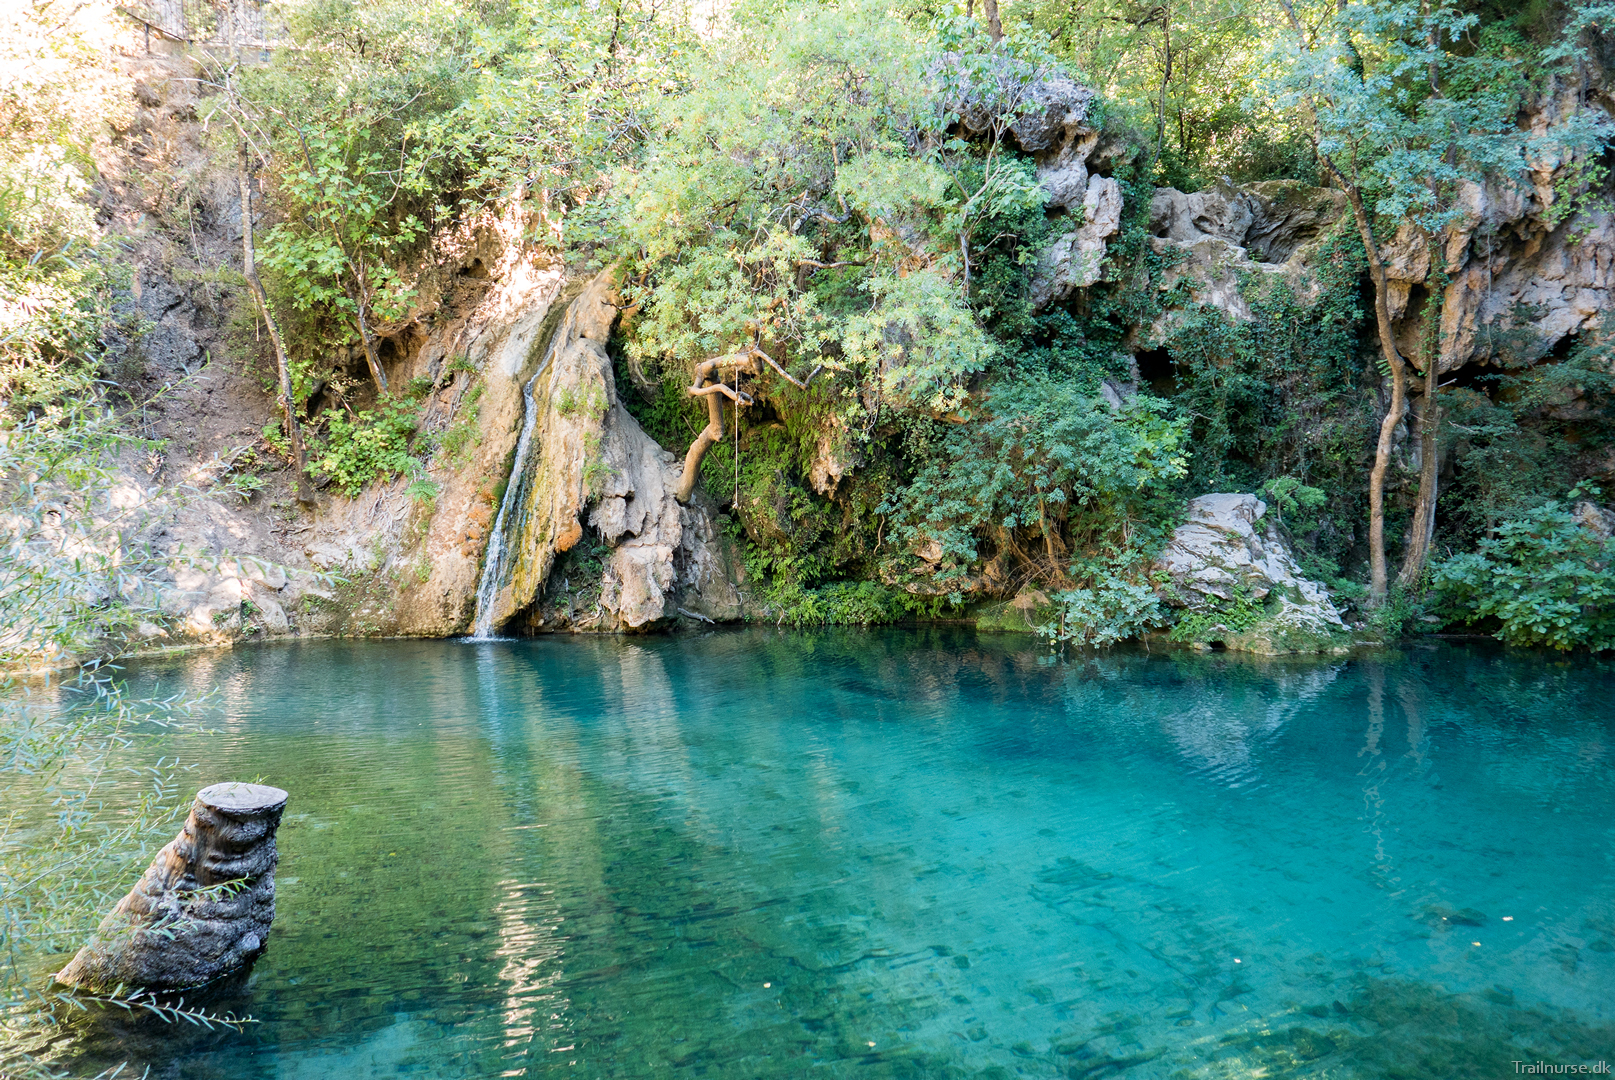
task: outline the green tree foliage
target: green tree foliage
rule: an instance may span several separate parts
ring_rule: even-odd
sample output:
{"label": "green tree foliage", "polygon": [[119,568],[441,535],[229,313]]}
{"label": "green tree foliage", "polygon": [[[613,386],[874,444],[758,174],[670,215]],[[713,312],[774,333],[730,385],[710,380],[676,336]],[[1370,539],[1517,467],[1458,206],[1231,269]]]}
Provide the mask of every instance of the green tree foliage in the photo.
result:
{"label": "green tree foliage", "polygon": [[621,240],[644,284],[628,287],[630,297],[645,307],[626,343],[632,358],[682,379],[693,362],[730,350],[756,333],[781,363],[804,374],[816,364],[851,377],[841,383],[854,422],[876,415],[883,404],[947,410],[963,401],[963,380],[986,366],[994,350],[968,305],[963,278],[970,231],[978,219],[1008,205],[1041,199],[1027,169],[944,139],[933,46],[926,37],[872,8],[804,6],[759,23],[741,23],[692,64],[688,91],[666,101],[646,163],[621,179]]}
{"label": "green tree foliage", "polygon": [[1000,578],[1000,588],[1034,580],[1051,586],[1058,616],[1041,631],[1051,638],[1101,646],[1137,634],[1163,620],[1147,566],[1170,520],[1174,487],[1186,467],[1186,423],[1169,418],[1164,402],[1139,396],[1115,410],[1070,380],[1039,379],[1007,383],[994,394],[987,419],[945,430],[908,485],[891,502],[898,555],[894,569],[912,571],[917,555],[936,568],[926,581],[929,588],[964,588],[977,573]]}
{"label": "green tree foliage", "polygon": [[100,341],[109,313],[109,293],[115,270],[98,238],[93,212],[85,202],[94,168],[89,166],[91,146],[104,135],[106,123],[129,112],[124,82],[99,71],[85,33],[91,29],[70,4],[59,2],[7,7],[0,20],[0,182],[0,410],[15,419],[88,391],[102,362]]}
{"label": "green tree foliage", "polygon": [[1577,520],[1562,504],[1547,504],[1502,523],[1493,536],[1481,540],[1475,551],[1450,557],[1432,566],[1432,585],[1442,610],[1456,622],[1481,623],[1496,619],[1498,638],[1512,645],[1543,646],[1564,650],[1584,647],[1595,651],[1615,649],[1615,540],[1603,538]]}
{"label": "green tree foliage", "polygon": [[1604,333],[1574,345],[1563,359],[1546,362],[1532,356],[1531,341],[1521,342],[1524,353],[1496,341],[1497,363],[1474,383],[1448,390],[1448,454],[1453,473],[1439,535],[1444,544],[1465,548],[1494,533],[1501,522],[1563,498],[1584,478],[1601,472],[1600,459],[1615,443],[1615,348]]}
{"label": "green tree foliage", "polygon": [[1093,0],[1077,4],[1031,1],[1010,6],[1011,25],[1025,23],[1047,34],[1055,51],[1103,92],[1125,119],[1147,135],[1152,179],[1163,185],[1195,191],[1225,174],[1240,182],[1278,177],[1312,179],[1315,173],[1312,151],[1301,126],[1261,95],[1247,92],[1259,81],[1269,41],[1281,30],[1282,10],[1277,4],[1237,0]]}
{"label": "green tree foliage", "polygon": [[[1146,536],[1141,520],[1183,470],[1182,425],[1167,418],[1160,403],[1139,399],[1118,412],[1098,404],[1099,379],[1116,371],[1120,340],[1152,292],[1121,287],[1095,289],[1085,316],[1033,313],[1027,298],[1033,258],[1053,234],[1032,163],[1008,141],[1009,125],[1034,106],[1031,89],[1059,69],[1038,44],[1024,38],[992,43],[963,18],[905,25],[864,6],[800,5],[777,13],[749,14],[691,64],[687,93],[669,99],[644,163],[623,174],[615,193],[633,317],[622,340],[631,379],[663,384],[639,411],[658,435],[687,446],[704,420],[678,397],[694,363],[755,339],[785,370],[828,373],[806,392],[771,374],[746,387],[777,420],[741,440],[738,471],[730,443],[715,444],[702,465],[710,490],[734,501],[760,569],[801,590],[837,573],[904,574],[933,546],[944,553],[926,590],[955,591],[989,558],[1015,567],[1012,573],[1078,590],[1115,579],[1118,589],[1137,587]],[[831,501],[808,490],[804,477],[827,439],[858,460],[856,478]],[[1132,204],[1128,234],[1116,247],[1130,266],[1142,261],[1145,198]],[[962,110],[971,111],[973,137],[955,125]]]}
{"label": "green tree foliage", "polygon": [[529,200],[546,244],[588,239],[594,226],[578,211],[598,189],[601,171],[623,160],[643,138],[648,97],[666,92],[691,32],[680,10],[627,0],[614,4],[458,3],[453,0],[387,0],[362,4],[308,0],[286,8],[296,47],[275,50],[270,64],[217,75],[216,107],[235,114],[226,130],[241,137],[268,157],[267,190],[276,219],[263,234],[259,252],[293,344],[293,383],[300,404],[317,388],[349,415],[328,440],[342,446],[365,411],[349,404],[348,347],[358,344],[378,391],[386,390],[383,340],[436,298],[422,295],[420,268],[434,239],[513,200]]}
{"label": "green tree foliage", "polygon": [[420,463],[411,452],[411,442],[419,426],[417,408],[411,403],[395,399],[384,402],[374,410],[366,410],[353,415],[337,410],[327,410],[325,446],[311,466],[313,472],[326,475],[351,498],[355,496],[372,481],[414,471]]}
{"label": "green tree foliage", "polygon": [[[1212,308],[1188,308],[1165,345],[1173,365],[1173,405],[1190,425],[1192,450],[1187,484],[1193,492],[1270,489],[1311,572],[1332,583],[1361,548],[1365,498],[1362,480],[1375,423],[1373,387],[1366,380],[1359,352],[1363,318],[1359,284],[1363,268],[1362,247],[1353,237],[1338,235],[1320,245],[1310,286],[1316,295],[1303,300],[1285,278],[1245,281],[1242,289],[1252,317],[1238,322]],[[1327,505],[1312,499],[1300,504],[1287,484],[1326,494]]]}

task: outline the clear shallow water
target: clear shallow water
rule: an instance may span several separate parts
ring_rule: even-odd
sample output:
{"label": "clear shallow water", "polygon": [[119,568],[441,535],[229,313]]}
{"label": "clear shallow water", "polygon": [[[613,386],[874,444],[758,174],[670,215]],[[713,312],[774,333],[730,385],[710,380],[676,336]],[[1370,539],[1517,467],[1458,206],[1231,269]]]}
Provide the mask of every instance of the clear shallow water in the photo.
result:
{"label": "clear shallow water", "polygon": [[1288,662],[1144,651],[1054,657],[1018,638],[922,630],[808,635],[741,632],[664,639],[304,644],[206,655],[134,670],[136,681],[220,688],[215,739],[173,748],[203,765],[195,784],[260,777],[288,789],[275,932],[238,1007],[262,1021],[241,1034],[138,1025],[86,1038],[88,1062],[128,1059],[163,1078],[576,1077],[1504,1077],[1515,1060],[1615,1061],[1615,664],[1443,646],[1368,659]]}

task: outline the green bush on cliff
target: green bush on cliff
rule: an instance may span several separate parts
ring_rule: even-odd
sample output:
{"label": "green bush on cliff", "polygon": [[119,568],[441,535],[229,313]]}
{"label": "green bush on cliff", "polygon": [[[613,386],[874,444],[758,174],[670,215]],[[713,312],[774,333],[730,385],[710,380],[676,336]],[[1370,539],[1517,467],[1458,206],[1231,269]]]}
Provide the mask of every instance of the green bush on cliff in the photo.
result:
{"label": "green bush on cliff", "polygon": [[1494,536],[1481,540],[1475,551],[1452,556],[1433,565],[1431,580],[1441,611],[1456,622],[1479,623],[1494,619],[1500,624],[1496,637],[1511,645],[1545,646],[1562,650],[1585,648],[1596,651],[1615,649],[1615,539],[1605,539],[1581,523],[1562,505],[1548,504],[1500,524]]}
{"label": "green bush on cliff", "polygon": [[984,542],[996,553],[1008,553],[1029,538],[1043,549],[1021,554],[1057,569],[1085,553],[1093,554],[1130,543],[1132,535],[1160,524],[1156,500],[1169,494],[1187,465],[1186,423],[1170,418],[1164,402],[1141,395],[1114,409],[1075,381],[1030,378],[1004,385],[986,402],[987,415],[969,424],[948,425],[930,455],[921,462],[912,483],[892,498],[893,537],[901,548],[929,552],[928,561],[939,565],[938,580],[963,579],[982,555]]}
{"label": "green bush on cliff", "polygon": [[1241,293],[1252,313],[1249,320],[1234,320],[1215,308],[1190,305],[1165,343],[1173,366],[1173,404],[1191,425],[1193,452],[1187,481],[1193,492],[1266,490],[1296,543],[1297,553],[1315,567],[1351,561],[1367,505],[1362,478],[1375,433],[1373,374],[1357,355],[1364,314],[1359,287],[1364,261],[1361,243],[1345,232],[1321,242],[1313,258],[1315,296],[1300,296],[1287,280],[1258,276],[1241,283]]}
{"label": "green bush on cliff", "polygon": [[375,409],[352,414],[336,410],[326,411],[327,431],[323,450],[311,463],[311,472],[327,475],[351,499],[375,479],[392,477],[415,469],[419,463],[410,451],[411,441],[420,423],[413,404],[390,398]]}
{"label": "green bush on cliff", "polygon": [[[696,56],[686,85],[665,101],[644,163],[619,177],[616,246],[630,261],[628,295],[643,308],[623,342],[634,364],[649,374],[687,381],[689,366],[755,339],[800,380],[818,365],[835,381],[834,405],[853,430],[865,430],[886,410],[958,408],[970,376],[985,369],[998,352],[966,285],[992,246],[1006,244],[1000,218],[1041,222],[1042,194],[1029,161],[1009,152],[1003,127],[975,142],[949,136],[943,103],[966,92],[989,94],[1009,118],[1030,105],[1017,98],[1048,66],[1037,56],[1007,66],[968,25],[944,20],[931,30],[894,19],[884,7],[801,4],[765,15],[749,12]],[[764,386],[782,409],[797,407],[800,393],[770,373]]]}

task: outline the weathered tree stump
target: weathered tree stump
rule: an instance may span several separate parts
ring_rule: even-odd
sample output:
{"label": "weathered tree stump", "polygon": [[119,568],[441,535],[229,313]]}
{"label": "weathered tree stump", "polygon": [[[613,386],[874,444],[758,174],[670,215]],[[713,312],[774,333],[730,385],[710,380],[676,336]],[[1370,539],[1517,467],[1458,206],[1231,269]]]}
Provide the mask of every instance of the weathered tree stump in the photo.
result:
{"label": "weathered tree stump", "polygon": [[158,853],[139,882],[100,925],[95,936],[55,977],[60,983],[91,991],[107,991],[119,986],[157,991],[189,990],[243,971],[263,951],[274,914],[274,871],[279,860],[274,837],[289,795],[279,788],[247,783],[222,783],[200,790],[181,833]]}

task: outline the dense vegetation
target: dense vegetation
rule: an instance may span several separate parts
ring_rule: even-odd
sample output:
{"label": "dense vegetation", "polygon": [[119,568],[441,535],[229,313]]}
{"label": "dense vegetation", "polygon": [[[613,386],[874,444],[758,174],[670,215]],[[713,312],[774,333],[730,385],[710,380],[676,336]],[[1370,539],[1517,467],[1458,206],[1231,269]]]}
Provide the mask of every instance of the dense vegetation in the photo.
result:
{"label": "dense vegetation", "polygon": [[[701,461],[708,488],[730,511],[783,619],[847,609],[814,597],[828,583],[865,581],[885,618],[913,610],[899,595],[952,599],[1038,584],[1070,609],[1058,623],[1118,628],[1078,635],[1104,641],[1153,626],[1165,613],[1142,599],[1150,556],[1185,496],[1222,487],[1310,493],[1284,517],[1308,568],[1348,600],[1376,606],[1388,582],[1385,551],[1405,548],[1400,587],[1422,591],[1428,551],[1469,550],[1501,522],[1569,492],[1608,439],[1606,359],[1592,342],[1559,364],[1537,365],[1527,342],[1492,381],[1466,386],[1419,433],[1428,469],[1446,455],[1445,501],[1436,515],[1434,476],[1402,479],[1389,465],[1388,432],[1441,338],[1375,357],[1383,248],[1400,228],[1437,240],[1462,217],[1464,184],[1511,176],[1521,159],[1553,150],[1579,163],[1557,213],[1571,216],[1603,197],[1598,154],[1610,135],[1596,117],[1571,117],[1546,135],[1518,130],[1514,117],[1602,28],[1600,9],[1575,5],[1517,13],[1396,3],[1303,9],[1247,3],[1069,10],[1031,3],[993,9],[1005,30],[954,11],[845,5],[740,6],[711,34],[659,7],[463,7],[397,3],[293,6],[288,25],[302,47],[218,83],[217,107],[229,113],[278,218],[259,244],[277,306],[291,333],[295,391],[315,435],[311,466],[350,491],[442,448],[408,426],[407,393],[386,386],[376,342],[409,313],[421,283],[411,267],[430,240],[512,199],[525,200],[572,259],[617,266],[628,310],[617,345],[630,406],[667,447],[681,452],[702,428],[704,407],[682,392],[697,361],[755,344],[781,374],[760,377],[733,437]],[[1317,286],[1304,300],[1285,284],[1249,283],[1249,322],[1190,305],[1162,346],[1171,371],[1118,410],[1096,404],[1101,380],[1129,381],[1138,330],[1185,301],[1154,288],[1168,265],[1148,242],[1147,198],[1154,184],[1197,186],[1218,175],[1335,183],[1358,208],[1314,258]],[[1041,307],[1030,294],[1037,255],[1066,224],[1050,217],[1030,159],[1009,135],[1040,81],[1068,72],[1103,90],[1089,110],[1127,204],[1101,280],[1071,302]],[[1572,454],[1528,386],[1569,383],[1596,413],[1576,424]],[[1546,481],[1531,486],[1500,479],[1498,454]],[[1529,447],[1498,426],[1535,430]]]}
{"label": "dense vegetation", "polygon": [[[1556,79],[1585,77],[1580,53],[1607,47],[1604,9],[1581,2],[1505,11],[1484,5],[1221,3],[1063,6],[1031,1],[969,13],[927,5],[743,4],[712,25],[660,6],[307,0],[280,9],[293,46],[249,66],[199,55],[218,162],[269,207],[255,240],[266,291],[252,318],[275,316],[285,415],[264,432],[269,443],[345,494],[462,449],[466,432],[421,429],[416,401],[435,387],[387,385],[388,338],[432,306],[426,256],[437,239],[522,206],[537,239],[579,264],[615,265],[627,310],[615,344],[628,404],[663,445],[682,452],[702,428],[704,406],[683,392],[697,361],[756,346],[772,364],[701,467],[782,618],[892,617],[1035,586],[1057,598],[1058,623],[1095,642],[1140,632],[1168,616],[1149,601],[1149,559],[1188,496],[1217,488],[1266,492],[1312,573],[1366,612],[1384,598],[1386,551],[1405,550],[1400,589],[1422,596],[1427,558],[1463,552],[1598,475],[1610,430],[1608,354],[1593,340],[1543,364],[1528,340],[1497,343],[1493,368],[1424,410],[1422,367],[1445,349],[1438,310],[1424,320],[1427,341],[1386,346],[1384,245],[1410,230],[1433,246],[1462,219],[1465,184],[1507,180],[1550,151],[1573,163],[1553,213],[1567,221],[1607,197],[1607,119],[1577,113],[1543,132],[1520,129],[1516,117]],[[42,82],[12,104],[16,162],[51,163],[32,188],[10,187],[7,273],[53,302],[18,305],[31,321],[7,340],[10,408],[70,400],[118,363],[99,341],[118,262],[72,254],[92,236],[70,156],[87,153],[103,103],[73,74]],[[1174,258],[1149,242],[1149,196],[1157,184],[1196,188],[1218,177],[1334,184],[1355,208],[1310,258],[1311,289],[1271,279],[1241,285],[1252,318],[1238,321],[1159,287]],[[1014,125],[1043,107],[1037,87],[1068,75],[1098,88],[1086,119],[1104,142],[1102,171],[1120,183],[1125,209],[1098,281],[1053,305],[1033,295],[1038,256],[1083,213],[1052,210]],[[1389,434],[1414,396],[1425,471],[1390,468]],[[826,603],[816,589],[861,582],[873,605]],[[1104,382],[1137,389],[1119,406],[1101,401]],[[1582,404],[1573,421],[1553,414],[1567,392]]]}

